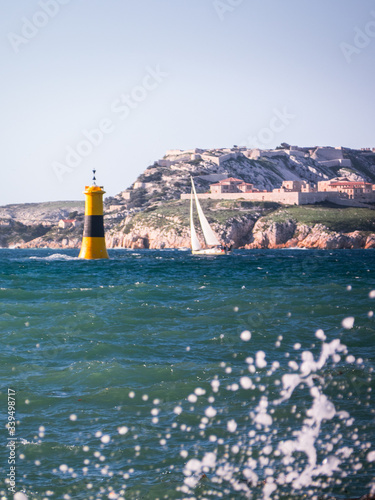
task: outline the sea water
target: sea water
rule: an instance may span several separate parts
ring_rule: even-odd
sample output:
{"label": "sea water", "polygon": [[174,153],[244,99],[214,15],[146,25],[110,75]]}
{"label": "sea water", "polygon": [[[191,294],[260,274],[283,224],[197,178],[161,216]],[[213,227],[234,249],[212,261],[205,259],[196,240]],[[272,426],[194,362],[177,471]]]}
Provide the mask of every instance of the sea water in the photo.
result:
{"label": "sea water", "polygon": [[[236,251],[227,256],[202,257],[178,250],[151,251],[111,250],[110,260],[88,261],[77,259],[78,250],[0,250],[1,403],[2,445],[0,454],[2,477],[0,499],[13,499],[10,466],[10,437],[15,441],[15,491],[23,492],[19,499],[239,499],[357,498],[375,488],[375,415],[373,394],[375,354],[375,251],[346,251],[274,250]],[[11,435],[13,410],[15,408],[15,434]]]}

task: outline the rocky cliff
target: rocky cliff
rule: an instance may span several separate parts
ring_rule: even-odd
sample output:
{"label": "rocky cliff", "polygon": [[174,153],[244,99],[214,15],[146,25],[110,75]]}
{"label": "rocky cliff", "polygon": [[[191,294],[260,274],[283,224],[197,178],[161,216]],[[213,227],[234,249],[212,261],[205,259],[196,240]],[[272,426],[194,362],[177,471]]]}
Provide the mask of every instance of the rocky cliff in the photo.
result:
{"label": "rocky cliff", "polygon": [[[109,231],[106,236],[106,240],[108,248],[147,248],[152,249],[175,248],[190,248],[190,229],[178,219],[173,226],[169,224],[160,227],[150,224],[150,222],[146,223],[141,220],[136,223],[126,235],[123,231]],[[239,248],[244,246],[248,240],[256,220],[252,213],[244,215],[230,218],[224,223],[213,223],[213,228],[223,243]]]}
{"label": "rocky cliff", "polygon": [[[233,225],[229,233],[228,244],[232,244],[234,248],[255,249],[297,248],[318,249],[348,249],[361,248],[366,249],[375,248],[375,233],[370,234],[359,231],[344,233],[332,231],[322,224],[317,224],[312,227],[302,224],[297,224],[293,221],[283,222],[275,222],[269,225],[260,219],[257,223],[251,222]],[[106,244],[108,248],[154,249],[175,248],[190,248],[190,235],[186,229],[182,234],[176,231],[146,226],[138,226],[125,235],[122,231],[106,234]],[[81,238],[75,237],[65,237],[59,241],[46,239],[41,236],[28,242],[16,245],[17,248],[53,248],[57,249],[72,248],[80,249]],[[222,228],[222,235],[226,228]]]}
{"label": "rocky cliff", "polygon": [[375,182],[375,152],[369,151],[354,150],[347,148],[317,147],[294,147],[284,144],[275,150],[246,149],[238,147],[206,150],[198,149],[183,151],[175,150],[167,152],[163,159],[153,162],[136,180],[130,188],[109,199],[107,203],[122,205],[132,208],[142,208],[166,201],[179,198],[181,194],[190,192],[190,176],[193,176],[198,192],[204,192],[208,190],[211,183],[227,177],[239,178],[254,185],[258,190],[270,190],[280,187],[284,180],[304,180],[315,183],[339,176],[355,181],[360,180]]}
{"label": "rocky cliff", "polygon": [[312,227],[305,224],[299,224],[294,221],[290,220],[286,222],[274,222],[270,225],[261,220],[255,224],[251,237],[251,242],[243,247],[247,249],[261,248],[291,248],[322,249],[346,249],[365,248],[363,249],[375,248],[375,234],[367,234],[360,231],[356,231],[345,233],[331,231],[325,226],[321,224],[316,224]]}

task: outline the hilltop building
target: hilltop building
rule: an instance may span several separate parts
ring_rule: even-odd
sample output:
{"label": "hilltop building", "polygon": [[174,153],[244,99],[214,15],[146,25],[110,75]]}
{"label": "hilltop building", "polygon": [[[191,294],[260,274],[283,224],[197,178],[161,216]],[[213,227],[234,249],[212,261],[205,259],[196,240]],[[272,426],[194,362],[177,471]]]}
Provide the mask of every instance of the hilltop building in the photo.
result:
{"label": "hilltop building", "polygon": [[311,183],[306,182],[308,181],[302,180],[288,180],[282,182],[282,186],[279,188],[273,189],[273,192],[279,192],[277,193],[284,192],[317,192],[317,188],[315,184]]}
{"label": "hilltop building", "polygon": [[74,219],[60,219],[58,226],[59,227],[63,229],[70,227],[76,227],[77,225],[77,221]]}
{"label": "hilltop building", "polygon": [[338,180],[332,179],[328,181],[322,181],[318,182],[318,190],[325,192],[337,192],[346,194],[349,199],[361,198],[365,195],[371,195],[374,191],[374,186],[373,184],[361,181],[360,182],[350,181],[348,179],[344,179]]}
{"label": "hilltop building", "polygon": [[231,178],[224,179],[216,183],[210,185],[210,189],[211,193],[246,193],[259,192],[259,190],[254,188],[253,184],[244,182],[243,180],[230,177]]}

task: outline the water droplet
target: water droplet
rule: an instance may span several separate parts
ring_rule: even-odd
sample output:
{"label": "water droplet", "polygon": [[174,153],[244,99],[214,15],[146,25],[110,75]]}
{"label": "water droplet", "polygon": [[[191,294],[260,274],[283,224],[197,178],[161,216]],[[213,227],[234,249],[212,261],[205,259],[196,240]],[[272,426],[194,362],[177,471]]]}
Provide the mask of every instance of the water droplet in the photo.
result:
{"label": "water droplet", "polygon": [[247,330],[246,330],[244,331],[240,334],[240,336],[241,340],[245,341],[249,341],[251,338],[251,332]]}
{"label": "water droplet", "polygon": [[256,354],[256,366],[259,368],[264,368],[267,364],[266,360],[265,362],[265,357],[266,355],[264,351],[258,351]]}
{"label": "water droplet", "polygon": [[326,336],[324,333],[325,332],[321,329],[319,329],[315,332],[315,336],[319,339],[323,341],[325,341],[327,337]]}
{"label": "water droplet", "polygon": [[211,406],[208,406],[205,411],[205,415],[210,418],[212,418],[217,414],[217,410]]}
{"label": "water droplet", "polygon": [[350,329],[353,328],[355,318],[353,317],[347,317],[342,320],[342,327],[346,329]]}
{"label": "water droplet", "polygon": [[252,382],[250,378],[246,376],[244,376],[240,378],[240,385],[241,385],[243,389],[250,389],[252,386]]}
{"label": "water droplet", "polygon": [[237,428],[237,424],[235,420],[234,419],[227,421],[227,428],[229,432],[235,432]]}

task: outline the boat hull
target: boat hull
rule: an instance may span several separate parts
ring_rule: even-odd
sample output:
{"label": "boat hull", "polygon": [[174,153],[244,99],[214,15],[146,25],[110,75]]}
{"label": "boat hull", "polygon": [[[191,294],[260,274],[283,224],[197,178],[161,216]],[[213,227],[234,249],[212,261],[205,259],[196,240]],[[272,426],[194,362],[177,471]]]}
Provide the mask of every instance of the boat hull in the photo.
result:
{"label": "boat hull", "polygon": [[223,249],[211,248],[213,249],[207,248],[209,249],[192,250],[192,254],[195,255],[226,255],[228,252]]}

